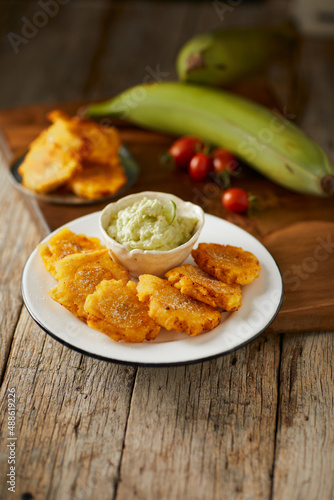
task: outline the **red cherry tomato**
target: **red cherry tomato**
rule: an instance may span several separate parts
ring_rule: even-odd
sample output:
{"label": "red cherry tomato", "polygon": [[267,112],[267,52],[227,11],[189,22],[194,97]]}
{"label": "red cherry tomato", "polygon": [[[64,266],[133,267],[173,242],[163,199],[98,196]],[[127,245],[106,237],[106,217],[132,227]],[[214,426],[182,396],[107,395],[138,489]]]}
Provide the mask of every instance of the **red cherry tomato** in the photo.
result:
{"label": "red cherry tomato", "polygon": [[237,169],[238,163],[234,155],[227,150],[222,148],[219,148],[214,150],[212,154],[213,158],[213,169],[216,174],[223,171],[235,172]]}
{"label": "red cherry tomato", "polygon": [[248,193],[244,190],[239,188],[230,188],[223,193],[222,198],[222,203],[225,208],[230,211],[237,213],[244,213],[248,211],[249,207],[249,197]]}
{"label": "red cherry tomato", "polygon": [[187,169],[189,165],[191,160],[198,152],[202,151],[205,147],[204,142],[197,138],[192,136],[185,136],[175,141],[168,151],[170,155],[174,161],[176,167],[180,169]]}
{"label": "red cherry tomato", "polygon": [[198,181],[206,179],[211,169],[211,158],[207,155],[203,153],[197,153],[191,160],[189,166],[189,173],[192,179]]}

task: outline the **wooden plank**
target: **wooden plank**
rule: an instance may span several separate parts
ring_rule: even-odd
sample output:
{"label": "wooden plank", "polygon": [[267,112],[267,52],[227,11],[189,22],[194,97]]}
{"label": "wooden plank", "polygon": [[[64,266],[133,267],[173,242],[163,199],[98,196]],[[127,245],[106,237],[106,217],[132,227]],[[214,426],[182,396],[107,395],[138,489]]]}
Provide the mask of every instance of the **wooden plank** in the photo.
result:
{"label": "wooden plank", "polygon": [[[131,2],[109,2],[102,0],[95,2],[70,2],[60,7],[58,13],[48,18],[46,25],[36,30],[36,34],[26,43],[19,44],[16,54],[8,37],[10,32],[22,37],[25,17],[30,23],[41,9],[37,3],[16,1],[2,4],[2,31],[4,39],[3,49],[0,58],[2,66],[6,67],[1,83],[3,91],[0,97],[0,107],[37,102],[68,100],[82,98],[98,99],[113,95],[130,86],[141,82],[147,78],[176,79],[175,63],[177,52],[188,39],[198,33],[227,26],[240,26],[252,22],[261,24],[274,10],[277,23],[282,17],[282,9],[274,8],[270,3],[265,6],[250,5],[230,7],[225,15],[218,13],[213,4],[200,3],[190,9],[188,2],[166,3],[153,3],[149,1]],[[23,88],[21,84],[22,75],[29,74],[33,68],[35,77],[27,79]],[[67,68],[76,68],[70,73]],[[131,37],[123,35],[131,32]],[[155,43],[159,39],[165,43]]]}
{"label": "wooden plank", "polygon": [[[105,500],[112,498],[118,479],[118,470],[123,448],[124,430],[126,425],[136,368],[108,363],[83,356],[63,346],[42,332],[32,321],[24,308],[18,323],[5,379],[0,391],[0,443],[6,443],[9,436],[7,426],[7,397],[9,388],[15,388],[17,401],[16,418],[16,499],[25,493],[32,493],[34,500],[82,498]],[[13,493],[8,490],[5,478],[9,468],[7,463],[8,453],[6,446],[1,446],[0,455],[0,496],[3,500],[13,498]]]}
{"label": "wooden plank", "polygon": [[[105,363],[85,358],[61,346],[41,333],[24,311],[17,326],[16,335],[2,388],[1,429],[1,443],[6,437],[6,413],[7,388],[15,386],[18,399],[17,425],[19,440],[17,450],[17,486],[19,495],[29,492],[36,498],[83,498],[87,495],[91,498],[109,498],[113,496],[114,486],[117,482],[119,463],[122,451],[124,433],[135,370],[110,364],[106,369]],[[75,35],[81,32],[90,34],[99,32],[92,27],[100,15],[97,8],[93,13],[81,12],[79,16],[67,9],[66,19],[60,22],[65,31],[73,31],[73,45],[69,53],[75,53],[75,64],[70,64],[76,71],[67,85],[68,65],[62,65],[66,72],[59,71],[51,84],[68,99],[71,91],[77,98],[77,89],[89,70],[89,66],[78,68],[78,53],[84,54],[87,58],[87,50],[75,50],[82,38]],[[16,210],[3,212],[2,227],[10,227],[10,239],[14,241],[18,227],[27,229],[23,234],[33,238],[32,225],[27,210],[22,214],[23,197],[15,193]],[[7,247],[3,268],[7,270],[9,256],[14,262],[15,253],[20,255],[24,260],[40,238],[29,245],[29,240],[20,237],[19,242],[21,246]],[[25,87],[26,91],[20,94],[20,99],[35,100],[52,99],[52,89],[46,85],[44,75],[51,71],[47,70],[40,79],[41,86],[50,90],[42,95],[39,88]],[[68,37],[60,38],[58,32],[50,28],[48,42],[55,36],[54,47],[56,60],[62,60],[57,50],[62,50],[70,60],[67,49]],[[3,479],[8,468],[6,450],[1,448],[1,499],[11,495]],[[17,265],[11,276],[15,278],[15,294],[11,289],[5,290],[11,301],[19,294],[19,277],[23,266]],[[36,58],[36,50],[31,41],[30,52],[16,66],[22,70],[31,68],[32,53]],[[51,67],[52,59],[49,55],[46,31],[39,36],[45,41],[39,40],[39,54],[44,58],[47,50]],[[1,350],[3,371],[12,338],[3,336]],[[26,123],[35,123],[35,115],[28,113],[24,119]],[[13,132],[14,147],[19,147],[18,134]],[[11,322],[11,335],[18,318],[18,313]],[[6,93],[6,106],[10,103],[11,92]],[[11,82],[20,80],[11,73]],[[58,474],[65,464],[66,473]],[[7,193],[6,184],[2,183],[3,191]],[[16,309],[10,308],[12,315]],[[10,247],[14,252],[9,255]],[[12,84],[11,91],[15,91]]]}
{"label": "wooden plank", "polygon": [[[283,336],[280,382],[279,411],[273,487],[273,500],[283,498],[316,500],[320,498],[326,500],[333,499],[334,485],[334,421],[333,333],[324,333],[320,335],[305,335]],[[304,75],[306,74],[310,93],[309,106],[303,118],[302,127],[333,157],[334,152],[332,139],[333,109],[327,104],[333,101],[333,88],[331,83],[333,74],[334,42],[313,39],[305,42],[300,65]],[[313,320],[325,329],[324,323],[330,314],[328,299],[333,296],[333,286],[323,297],[323,310],[316,309]],[[320,241],[312,240],[310,233],[307,264],[319,265],[316,258],[320,254],[315,250]],[[322,291],[327,285],[334,260],[331,247],[328,247],[328,253],[322,253],[321,258],[326,258],[327,278],[323,279]],[[313,273],[302,276],[300,288],[309,289],[315,297],[319,295],[319,290],[313,290]],[[318,223],[324,230],[323,236],[331,241],[332,230],[330,225]],[[298,316],[295,316],[295,322],[304,323],[302,305]],[[285,328],[289,328],[288,314],[285,321]],[[306,260],[296,263],[305,267]],[[296,230],[296,242],[300,241]],[[327,210],[331,210],[330,203]],[[295,286],[300,284],[295,281]]]}
{"label": "wooden plank", "polygon": [[334,338],[332,333],[327,333],[320,336],[308,335],[284,336],[281,367],[279,416],[274,476],[273,500],[279,500],[283,498],[317,500],[332,500],[334,489],[334,395]]}
{"label": "wooden plank", "polygon": [[303,50],[301,53],[300,68],[299,69],[305,79],[307,74],[307,81],[309,88],[309,97],[308,106],[303,117],[302,124],[303,130],[317,142],[323,148],[334,163],[333,127],[334,119],[334,109],[329,103],[333,102],[334,96],[334,91],[332,83],[334,76],[333,72],[334,62],[334,39],[305,39],[303,46]]}
{"label": "wooden plank", "polygon": [[181,367],[159,369],[139,368],[134,388],[116,499],[140,498],[150,500],[173,498],[192,500],[232,498],[236,500],[256,498],[269,499],[270,495],[276,421],[278,368],[280,356],[279,336],[261,337],[249,345],[225,357],[199,364]]}
{"label": "wooden plank", "polygon": [[[144,82],[172,80],[176,80],[175,58],[184,21],[189,13],[189,6],[187,2],[168,3],[142,1],[134,2],[125,2],[122,8],[118,13],[118,21],[113,28],[106,33],[103,58],[100,59],[98,67],[98,79],[95,83],[93,98],[98,99],[107,98],[120,92],[127,88]],[[127,33],[131,33],[131,36],[123,36]],[[196,5],[195,16],[198,9]]]}
{"label": "wooden plank", "polygon": [[[270,327],[270,331],[278,333],[287,332],[291,333],[296,332],[334,330],[334,316],[331,312],[334,308],[333,284],[329,277],[334,275],[334,222],[308,221],[298,223],[268,235],[263,240],[265,245],[279,264],[284,283],[284,297],[282,306],[278,317]],[[300,244],[294,245],[295,240]]]}
{"label": "wooden plank", "polygon": [[[7,70],[3,71],[1,80],[0,107],[26,104],[36,102],[77,99],[83,95],[85,83],[90,74],[91,66],[98,40],[101,25],[110,8],[110,3],[106,0],[100,0],[96,2],[69,1],[66,5],[59,5],[59,11],[53,15],[45,15],[46,22],[43,26],[43,13],[38,22],[37,14],[43,10],[37,2],[7,2],[1,7],[7,24],[2,28],[3,36],[1,66]],[[12,44],[8,38],[10,32],[24,37],[27,43],[20,43],[15,51]],[[24,26],[31,22],[36,24],[42,26],[38,28],[31,28],[31,38],[24,36]]]}
{"label": "wooden plank", "polygon": [[20,279],[24,264],[29,254],[37,244],[41,238],[41,233],[31,219],[31,214],[23,198],[11,184],[6,166],[0,163],[0,198],[2,201],[0,215],[0,253],[1,257],[0,266],[0,299],[3,309],[0,320],[0,380],[1,382],[5,368],[14,332],[22,306],[22,299],[20,289]]}

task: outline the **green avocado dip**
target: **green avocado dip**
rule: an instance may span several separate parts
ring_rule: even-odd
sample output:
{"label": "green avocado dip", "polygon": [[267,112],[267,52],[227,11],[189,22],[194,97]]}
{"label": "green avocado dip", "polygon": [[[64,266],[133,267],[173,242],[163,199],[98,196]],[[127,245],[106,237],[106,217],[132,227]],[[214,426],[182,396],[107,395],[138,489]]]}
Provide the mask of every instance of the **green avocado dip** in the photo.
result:
{"label": "green avocado dip", "polygon": [[149,199],[145,197],[143,199],[127,207],[111,217],[110,223],[106,233],[129,250],[137,249],[146,250],[167,251],[175,248],[185,243],[193,236],[198,220],[195,218],[183,217],[178,215],[176,205],[172,200],[165,205],[156,199]]}

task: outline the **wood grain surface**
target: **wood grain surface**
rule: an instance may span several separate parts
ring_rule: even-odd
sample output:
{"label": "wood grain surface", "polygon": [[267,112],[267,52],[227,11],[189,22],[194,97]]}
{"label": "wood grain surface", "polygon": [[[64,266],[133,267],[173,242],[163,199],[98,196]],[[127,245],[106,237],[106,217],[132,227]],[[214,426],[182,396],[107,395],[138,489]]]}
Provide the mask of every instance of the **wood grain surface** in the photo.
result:
{"label": "wood grain surface", "polygon": [[[23,305],[20,290],[20,278],[26,257],[48,231],[41,215],[46,215],[51,229],[78,216],[74,208],[38,207],[14,189],[2,165],[0,171],[1,328],[0,351],[0,499],[32,500],[168,499],[307,500],[333,500],[334,437],[333,432],[333,332],[290,334],[307,326],[304,309],[293,304],[293,290],[287,290],[295,321],[291,322],[290,309],[281,315],[285,334],[276,335],[266,332],[250,344],[227,356],[195,365],[166,368],[139,368],[103,362],[71,351],[43,333],[31,319]],[[45,109],[53,109],[53,104],[42,106],[38,103],[72,101],[66,108],[73,112],[82,101],[107,97],[143,80],[149,68],[159,67],[175,79],[174,59],[179,48],[190,36],[208,29],[249,24],[267,24],[269,19],[279,22],[287,18],[287,0],[236,3],[221,21],[212,3],[131,1],[121,2],[74,0],[60,7],[59,13],[15,54],[7,39],[8,32],[21,33],[23,16],[31,20],[40,7],[35,1],[0,2],[0,27],[3,37],[0,60],[3,70],[0,82],[0,106],[17,108],[0,111],[0,127],[5,128],[13,149],[24,148],[45,124]],[[333,220],[333,205],[315,198],[293,195],[275,186],[268,195],[261,189],[262,215],[248,218],[228,216],[230,220],[259,237],[286,263],[285,228],[290,227],[296,241],[290,249],[295,258],[300,258],[298,240],[305,232],[304,223],[308,223],[305,257],[313,257],[319,266],[328,266],[328,280],[313,291],[318,268],[298,285],[305,299],[320,295],[322,308],[313,310],[313,324],[325,328],[332,313],[333,292],[330,286],[333,257],[317,262],[313,236],[325,238]],[[285,73],[275,68],[269,81],[283,103],[296,113],[299,125],[319,143],[333,159],[333,40],[305,40],[297,68],[308,88],[308,101],[300,83],[292,93]],[[156,167],[161,150],[168,146],[171,139],[150,133],[150,164],[146,166],[143,148],[148,139],[148,133],[123,126],[122,138],[143,166],[141,176],[133,191],[159,186],[180,195],[194,196],[187,176],[171,176],[169,185],[165,185],[167,173]],[[8,392],[11,387],[16,390],[16,493],[8,492]],[[206,196],[207,212],[226,218],[218,199]],[[247,171],[240,182],[257,192],[260,177]]]}

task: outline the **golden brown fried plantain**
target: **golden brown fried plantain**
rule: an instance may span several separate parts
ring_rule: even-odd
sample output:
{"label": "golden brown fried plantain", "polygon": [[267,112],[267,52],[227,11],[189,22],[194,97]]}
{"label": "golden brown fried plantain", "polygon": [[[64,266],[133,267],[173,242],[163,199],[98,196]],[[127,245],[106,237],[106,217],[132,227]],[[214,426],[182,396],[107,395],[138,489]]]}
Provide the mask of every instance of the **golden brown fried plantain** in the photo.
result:
{"label": "golden brown fried plantain", "polygon": [[69,121],[69,117],[65,114],[57,110],[47,115],[52,119],[53,124],[41,133],[30,145],[29,150],[18,170],[22,178],[22,184],[29,189],[41,193],[46,193],[54,190],[65,183],[77,172],[81,169],[81,154],[85,146],[84,140],[70,130],[68,125]]}
{"label": "golden brown fried plantain", "polygon": [[160,327],[154,320],[149,317],[147,307],[138,300],[136,286],[135,282],[129,281],[126,285],[121,281],[110,280],[112,281],[103,281],[97,286],[96,291],[87,297],[84,307],[85,311],[88,316],[87,325],[102,332],[116,341],[139,342],[146,340],[153,340],[159,333]]}
{"label": "golden brown fried plantain", "polygon": [[186,264],[171,270],[165,274],[171,284],[184,294],[214,307],[219,307],[227,311],[236,311],[241,305],[241,287],[237,284],[227,284],[213,278],[196,266]]}
{"label": "golden brown fried plantain", "polygon": [[[75,137],[81,144],[80,154],[82,159],[90,162],[97,163],[113,164],[114,159],[118,157],[118,152],[120,145],[120,138],[117,130],[113,127],[102,126],[94,121],[77,117],[71,117],[62,111],[55,110],[48,113],[48,119],[54,124],[48,129],[51,133],[54,130],[60,133],[65,131]],[[64,137],[54,136],[54,141],[64,144]]]}
{"label": "golden brown fried plantain", "polygon": [[85,144],[85,152],[83,156],[84,160],[94,163],[113,164],[114,159],[118,157],[118,153],[120,145],[120,138],[117,130],[113,127],[102,126],[94,121],[86,119],[82,119],[78,117],[74,117],[71,121],[71,130],[83,140]]}
{"label": "golden brown fried plantain", "polygon": [[251,252],[245,251],[241,248],[228,245],[223,245],[211,243],[200,243],[197,249],[192,251],[193,258],[200,268],[212,276],[228,284],[236,283],[243,285],[251,283],[254,279],[258,277],[261,267],[257,258]]}
{"label": "golden brown fried plantain", "polygon": [[147,274],[139,276],[139,282],[137,286],[138,299],[148,305],[150,317],[157,321],[158,324],[169,330],[173,329],[180,332],[185,332],[189,335],[194,336],[199,334],[206,330],[210,330],[214,328],[219,324],[221,317],[221,313],[217,310],[206,304],[205,304],[183,294],[167,281],[152,275]]}
{"label": "golden brown fried plantain", "polygon": [[64,124],[64,126],[68,126],[68,122],[70,122],[71,118],[67,113],[61,110],[57,110],[57,109],[49,112],[47,115],[48,120],[53,124],[57,122],[63,122]]}
{"label": "golden brown fried plantain", "polygon": [[83,162],[83,169],[71,178],[68,183],[68,187],[78,196],[90,199],[99,199],[116,193],[126,184],[127,178],[123,167],[119,163],[118,157],[114,161],[114,165],[111,164],[112,160],[107,164],[87,162],[88,161]]}
{"label": "golden brown fried plantain", "polygon": [[96,199],[116,193],[123,187],[127,179],[124,169],[120,164],[118,153],[120,145],[120,136],[115,128],[101,126],[95,122],[77,117],[72,118],[62,111],[54,110],[47,115],[52,124],[33,141],[25,158],[19,168],[19,172],[22,177],[22,184],[29,189],[41,193],[47,193],[63,186],[69,187],[79,196],[91,199]]}
{"label": "golden brown fried plantain", "polygon": [[55,143],[42,145],[37,148],[33,148],[28,152],[18,170],[22,178],[22,184],[27,188],[38,193],[47,193],[55,190],[64,184],[77,172],[82,169],[80,159],[73,151],[65,149],[61,146]]}
{"label": "golden brown fried plantain", "polygon": [[128,271],[123,268],[111,259],[108,250],[104,249],[93,252],[73,254],[63,258],[56,263],[56,277],[59,281],[58,285],[49,291],[49,295],[56,301],[65,307],[78,317],[83,320],[87,319],[87,314],[84,309],[86,297],[94,292],[97,285],[104,280],[121,280],[122,284],[126,284],[130,278]]}
{"label": "golden brown fried plantain", "polygon": [[87,148],[84,140],[74,129],[71,125],[72,121],[71,117],[62,111],[59,110],[55,110],[48,113],[47,117],[52,123],[46,130],[47,143],[55,143],[67,151],[71,151],[80,157],[84,154]]}
{"label": "golden brown fried plantain", "polygon": [[101,244],[98,238],[88,237],[82,234],[76,234],[72,232],[67,228],[63,228],[57,232],[54,236],[49,239],[47,243],[42,243],[38,245],[37,249],[41,256],[47,270],[55,277],[56,273],[55,263],[62,259],[68,255],[76,253],[89,252],[105,249]]}

